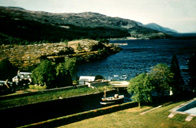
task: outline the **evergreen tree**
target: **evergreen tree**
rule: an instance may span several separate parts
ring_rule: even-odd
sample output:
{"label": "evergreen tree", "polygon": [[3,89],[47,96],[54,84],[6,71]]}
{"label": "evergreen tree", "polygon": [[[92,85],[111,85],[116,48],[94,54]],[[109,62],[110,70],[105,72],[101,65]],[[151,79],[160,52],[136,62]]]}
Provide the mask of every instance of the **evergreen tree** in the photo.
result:
{"label": "evergreen tree", "polygon": [[181,71],[179,65],[176,55],[173,55],[170,68],[171,72],[174,74],[173,79],[173,81],[171,83],[173,94],[175,95],[183,91],[184,83],[184,81],[181,75]]}
{"label": "evergreen tree", "polygon": [[69,71],[72,78],[72,79],[76,79],[77,77],[77,73],[78,69],[76,61],[76,58],[65,58],[65,69]]}
{"label": "evergreen tree", "polygon": [[193,91],[196,89],[196,54],[194,53],[189,60],[189,72],[190,76],[189,85]]}
{"label": "evergreen tree", "polygon": [[66,63],[60,63],[56,68],[56,78],[54,82],[54,85],[58,87],[61,87],[68,86],[72,85],[72,78],[70,74],[69,70],[66,69],[65,64]]}

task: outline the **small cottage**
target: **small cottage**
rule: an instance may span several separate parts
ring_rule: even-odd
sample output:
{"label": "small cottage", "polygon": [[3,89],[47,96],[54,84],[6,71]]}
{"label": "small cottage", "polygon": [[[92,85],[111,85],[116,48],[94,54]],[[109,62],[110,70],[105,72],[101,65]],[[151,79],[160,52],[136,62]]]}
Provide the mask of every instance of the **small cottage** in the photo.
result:
{"label": "small cottage", "polygon": [[32,82],[31,75],[33,73],[29,72],[22,72],[18,71],[16,76],[12,78],[12,82],[15,82],[18,86],[19,82],[24,81],[22,82],[27,82],[29,84]]}
{"label": "small cottage", "polygon": [[95,81],[95,76],[80,76],[79,81],[80,86],[81,85],[85,85],[89,82],[91,82]]}

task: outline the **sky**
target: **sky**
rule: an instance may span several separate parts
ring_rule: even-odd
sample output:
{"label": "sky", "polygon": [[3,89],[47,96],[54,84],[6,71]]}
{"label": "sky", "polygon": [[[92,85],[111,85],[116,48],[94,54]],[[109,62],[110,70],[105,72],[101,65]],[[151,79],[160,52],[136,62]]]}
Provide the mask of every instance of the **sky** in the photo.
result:
{"label": "sky", "polygon": [[152,23],[156,23],[164,27],[167,27],[183,33],[196,32],[196,0],[0,0],[0,6],[14,6],[21,7],[28,10],[37,11],[43,11],[55,13],[67,13],[72,12],[70,13],[89,12],[95,12],[107,15],[107,16],[118,17],[134,20],[140,22],[144,24]]}

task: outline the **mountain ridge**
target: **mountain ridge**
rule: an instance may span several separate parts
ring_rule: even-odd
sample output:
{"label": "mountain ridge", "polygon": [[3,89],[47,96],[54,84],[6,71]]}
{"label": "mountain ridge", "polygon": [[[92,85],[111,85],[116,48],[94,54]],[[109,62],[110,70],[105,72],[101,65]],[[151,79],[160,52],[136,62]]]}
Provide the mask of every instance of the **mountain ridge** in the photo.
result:
{"label": "mountain ridge", "polygon": [[166,27],[161,26],[155,23],[151,23],[143,25],[148,28],[149,28],[160,31],[166,33],[170,34],[173,33],[179,33],[177,31]]}
{"label": "mountain ridge", "polygon": [[[46,40],[51,41],[70,40],[82,38],[93,38],[91,39],[100,38],[110,38],[129,37],[133,37],[139,39],[167,38],[171,36],[162,32],[144,27],[141,23],[136,21],[115,17],[105,16],[107,15],[92,12],[72,13],[53,13],[41,11],[34,11],[26,10],[22,8],[18,7],[4,7],[0,6],[0,20],[2,21],[0,24],[1,29],[0,34],[5,36],[27,40],[34,41]],[[32,37],[35,36],[35,38]]]}

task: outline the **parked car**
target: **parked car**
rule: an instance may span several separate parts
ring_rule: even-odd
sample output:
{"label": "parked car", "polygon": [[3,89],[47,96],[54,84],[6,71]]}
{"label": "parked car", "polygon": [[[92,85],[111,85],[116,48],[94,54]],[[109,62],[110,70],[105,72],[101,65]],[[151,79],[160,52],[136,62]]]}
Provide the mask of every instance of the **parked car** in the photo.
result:
{"label": "parked car", "polygon": [[16,76],[12,78],[12,82],[16,84],[16,90],[28,88],[28,85],[32,83],[31,74],[33,73],[29,72],[21,72],[19,70]]}
{"label": "parked car", "polygon": [[12,82],[15,82],[16,84],[17,85],[21,83],[26,84],[30,84],[32,82],[31,75],[33,73],[29,72],[19,72],[16,74],[18,75],[12,78]]}
{"label": "parked car", "polygon": [[9,93],[10,92],[14,92],[15,90],[14,85],[15,84],[7,80],[3,81],[4,80],[0,80],[0,94]]}

